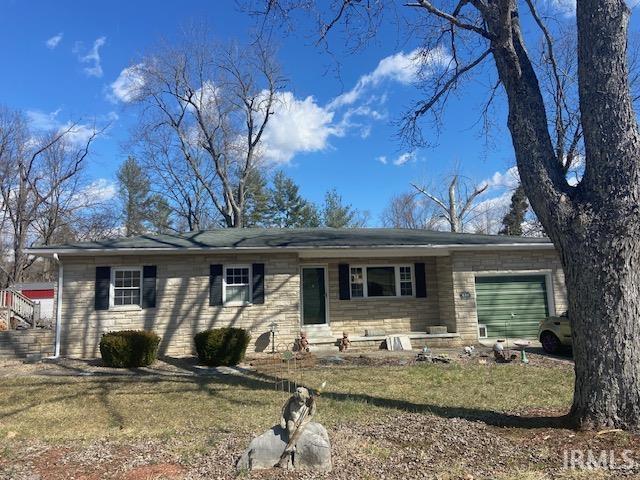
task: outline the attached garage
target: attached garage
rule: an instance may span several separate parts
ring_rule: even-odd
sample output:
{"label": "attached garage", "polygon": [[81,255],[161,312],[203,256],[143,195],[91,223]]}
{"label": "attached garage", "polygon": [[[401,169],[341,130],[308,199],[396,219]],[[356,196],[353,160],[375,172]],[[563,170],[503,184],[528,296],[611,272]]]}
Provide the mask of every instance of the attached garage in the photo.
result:
{"label": "attached garage", "polygon": [[475,282],[478,323],[486,326],[488,338],[520,338],[533,339],[537,338],[538,328],[540,321],[549,315],[549,309],[547,291],[547,280],[545,275],[522,275],[510,276],[477,276]]}

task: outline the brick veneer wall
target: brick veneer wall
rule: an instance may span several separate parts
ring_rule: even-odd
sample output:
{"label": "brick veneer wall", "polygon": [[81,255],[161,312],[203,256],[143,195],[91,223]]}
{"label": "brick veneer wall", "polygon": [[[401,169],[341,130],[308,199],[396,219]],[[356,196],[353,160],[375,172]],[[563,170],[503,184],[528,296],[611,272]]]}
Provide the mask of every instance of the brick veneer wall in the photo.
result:
{"label": "brick veneer wall", "polygon": [[[494,273],[499,276],[508,273],[526,273],[538,270],[549,271],[551,276],[551,290],[546,293],[553,295],[555,307],[555,312],[549,312],[560,314],[567,309],[566,289],[562,267],[558,256],[555,250],[525,250],[527,251],[477,252],[454,252],[451,256],[453,283],[453,295],[455,319],[459,334],[464,341],[477,341],[477,326],[478,322],[476,307],[475,277],[477,273]],[[471,296],[467,301],[459,296],[464,291],[470,292]]]}
{"label": "brick veneer wall", "polygon": [[[151,329],[161,336],[160,355],[187,355],[193,353],[193,336],[201,330],[223,326],[235,326],[248,329],[253,337],[248,351],[261,351],[269,347],[268,325],[275,320],[279,325],[278,342],[291,344],[299,329],[299,280],[297,256],[288,254],[211,256],[211,255],[128,256],[62,259],[64,266],[61,355],[90,358],[99,356],[99,341],[102,333],[113,330],[138,329]],[[137,307],[99,311],[94,310],[95,266],[157,266],[157,299],[156,308],[141,309]],[[246,264],[265,263],[265,303],[260,305],[238,306],[209,306],[209,264]]]}

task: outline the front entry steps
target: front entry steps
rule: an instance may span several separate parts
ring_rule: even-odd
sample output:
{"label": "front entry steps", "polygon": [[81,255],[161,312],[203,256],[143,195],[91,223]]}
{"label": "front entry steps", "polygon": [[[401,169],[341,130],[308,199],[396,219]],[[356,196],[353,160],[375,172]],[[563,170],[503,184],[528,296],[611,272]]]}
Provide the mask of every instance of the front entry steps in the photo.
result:
{"label": "front entry steps", "polygon": [[333,335],[329,326],[325,325],[306,325],[302,327],[302,331],[306,332],[309,343],[309,348],[311,352],[328,351],[332,351],[337,350],[337,338]]}

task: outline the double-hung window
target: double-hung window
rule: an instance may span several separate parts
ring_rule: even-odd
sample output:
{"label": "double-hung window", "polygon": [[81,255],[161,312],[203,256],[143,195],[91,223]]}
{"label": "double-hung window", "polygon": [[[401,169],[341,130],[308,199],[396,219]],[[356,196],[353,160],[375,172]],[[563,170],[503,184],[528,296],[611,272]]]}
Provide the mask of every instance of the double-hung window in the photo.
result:
{"label": "double-hung window", "polygon": [[409,297],[414,295],[414,286],[413,267],[410,265],[384,265],[380,266],[350,266],[350,286],[351,298],[397,297]]}
{"label": "double-hung window", "polygon": [[242,305],[250,303],[251,295],[251,286],[250,282],[251,276],[250,266],[241,266],[229,266],[225,267],[224,278],[224,303],[228,305]]}
{"label": "double-hung window", "polygon": [[141,288],[142,272],[140,268],[125,267],[113,269],[113,305],[117,307],[122,306],[141,305],[141,299],[142,293]]}

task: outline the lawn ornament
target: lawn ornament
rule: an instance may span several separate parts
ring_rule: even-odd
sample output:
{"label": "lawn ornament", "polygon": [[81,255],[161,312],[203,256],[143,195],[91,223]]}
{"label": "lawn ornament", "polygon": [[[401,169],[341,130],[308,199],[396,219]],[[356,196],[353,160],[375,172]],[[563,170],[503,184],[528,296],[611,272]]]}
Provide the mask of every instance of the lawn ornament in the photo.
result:
{"label": "lawn ornament", "polygon": [[475,346],[465,346],[464,349],[464,353],[469,356],[471,356],[474,352],[475,350]]}
{"label": "lawn ornament", "polygon": [[497,340],[493,347],[494,357],[497,363],[508,363],[512,361],[514,357],[509,350],[504,348],[504,340]]}
{"label": "lawn ornament", "polygon": [[344,352],[348,349],[351,344],[350,340],[349,340],[347,332],[343,332],[343,336],[339,344],[339,350],[340,352]]}
{"label": "lawn ornament", "polygon": [[297,340],[297,347],[298,351],[305,352],[309,352],[309,342],[307,338],[306,334],[303,330],[302,332],[301,330],[299,338]]}
{"label": "lawn ornament", "polygon": [[311,420],[316,411],[315,399],[309,392],[307,388],[303,387],[298,387],[294,393],[287,401],[283,407],[280,423],[281,428],[286,429],[290,439],[296,430],[305,425]]}
{"label": "lawn ornament", "polygon": [[328,472],[332,469],[331,452],[331,446],[326,429],[320,424],[312,421],[316,411],[316,398],[320,390],[313,396],[306,387],[298,387],[282,408],[280,423],[254,439],[246,450],[236,463],[237,471],[268,469],[275,467],[297,470],[310,470],[320,472]]}

